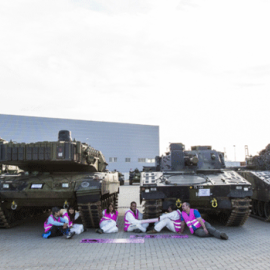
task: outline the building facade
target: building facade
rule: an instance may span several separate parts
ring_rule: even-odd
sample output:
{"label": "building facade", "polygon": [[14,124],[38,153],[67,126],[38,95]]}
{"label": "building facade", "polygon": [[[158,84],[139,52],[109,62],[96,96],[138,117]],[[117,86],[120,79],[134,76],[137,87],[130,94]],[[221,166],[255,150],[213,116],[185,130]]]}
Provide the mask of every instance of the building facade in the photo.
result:
{"label": "building facade", "polygon": [[141,171],[143,166],[150,166],[155,164],[155,156],[159,155],[159,126],[133,124],[105,122],[78,120],[51,118],[23,116],[0,114],[0,137],[8,141],[23,142],[28,143],[42,141],[58,141],[58,130],[71,130],[72,138],[78,141],[84,142],[101,151],[105,157],[108,164],[108,170],[117,170],[126,174],[131,169],[137,168]]}

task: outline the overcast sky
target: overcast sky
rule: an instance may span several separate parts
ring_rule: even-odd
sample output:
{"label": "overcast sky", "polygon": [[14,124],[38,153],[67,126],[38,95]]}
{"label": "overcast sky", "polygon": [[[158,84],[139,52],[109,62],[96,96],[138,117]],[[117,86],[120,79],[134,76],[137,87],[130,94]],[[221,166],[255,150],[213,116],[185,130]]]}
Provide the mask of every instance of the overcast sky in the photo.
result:
{"label": "overcast sky", "polygon": [[244,160],[244,145],[248,145],[250,153],[254,155],[270,142],[269,122],[270,114],[270,40],[269,36],[270,16],[270,1],[266,0],[171,0],[167,1],[151,0],[102,0],[98,1],[84,0],[25,0],[21,1],[0,1],[0,79],[1,99],[0,114],[10,114],[143,124],[160,126],[160,150],[163,154],[170,142],[183,142],[188,149],[191,145],[211,145],[217,150],[222,151],[226,148],[228,159],[234,160],[234,145],[236,145],[236,160]]}

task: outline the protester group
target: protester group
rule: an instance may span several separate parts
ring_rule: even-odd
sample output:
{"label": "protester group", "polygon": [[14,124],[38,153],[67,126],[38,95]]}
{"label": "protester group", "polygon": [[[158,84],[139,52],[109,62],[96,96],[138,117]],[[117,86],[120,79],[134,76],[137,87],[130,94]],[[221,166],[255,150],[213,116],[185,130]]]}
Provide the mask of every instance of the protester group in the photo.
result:
{"label": "protester group", "polygon": [[[130,205],[130,209],[125,212],[124,219],[124,231],[127,232],[142,233],[155,234],[160,232],[165,226],[174,233],[183,234],[186,224],[189,229],[191,234],[201,237],[208,237],[212,236],[220,239],[227,240],[228,236],[216,229],[208,222],[204,220],[198,210],[191,208],[189,202],[184,202],[182,205],[182,211],[176,207],[176,205],[172,204],[168,206],[168,213],[165,213],[158,217],[152,229],[148,229],[149,225],[148,220],[143,220],[143,215],[137,208],[137,204],[133,201]],[[49,238],[59,236],[63,236],[68,239],[72,238],[75,234],[81,234],[84,230],[83,224],[76,224],[75,221],[79,216],[79,212],[77,212],[73,206],[69,206],[66,210],[62,210],[57,207],[53,207],[51,214],[45,222],[44,225],[44,231],[43,238]],[[118,228],[117,224],[118,218],[118,212],[115,208],[113,203],[110,203],[107,208],[102,211],[102,217],[99,224],[99,228],[95,231],[100,234],[107,233],[118,233]]]}

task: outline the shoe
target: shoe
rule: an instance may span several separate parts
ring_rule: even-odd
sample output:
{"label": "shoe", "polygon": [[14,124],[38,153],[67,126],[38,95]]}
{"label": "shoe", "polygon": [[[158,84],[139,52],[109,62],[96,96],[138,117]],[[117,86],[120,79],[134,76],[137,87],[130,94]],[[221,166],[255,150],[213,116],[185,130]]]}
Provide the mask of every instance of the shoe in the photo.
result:
{"label": "shoe", "polygon": [[75,234],[75,232],[70,232],[66,235],[66,239],[71,239]]}
{"label": "shoe", "polygon": [[101,229],[96,229],[96,231],[94,232],[101,234],[103,234],[105,232]]}
{"label": "shoe", "polygon": [[46,239],[48,239],[51,234],[50,230],[49,232],[42,234],[42,237]]}
{"label": "shoe", "polygon": [[224,240],[228,240],[228,236],[224,233],[221,233],[220,236],[220,238]]}
{"label": "shoe", "polygon": [[154,229],[153,229],[149,231],[148,230],[147,234],[154,234],[159,233]]}
{"label": "shoe", "polygon": [[135,229],[134,231],[133,229],[133,232],[137,233],[141,233],[143,232],[139,229]]}

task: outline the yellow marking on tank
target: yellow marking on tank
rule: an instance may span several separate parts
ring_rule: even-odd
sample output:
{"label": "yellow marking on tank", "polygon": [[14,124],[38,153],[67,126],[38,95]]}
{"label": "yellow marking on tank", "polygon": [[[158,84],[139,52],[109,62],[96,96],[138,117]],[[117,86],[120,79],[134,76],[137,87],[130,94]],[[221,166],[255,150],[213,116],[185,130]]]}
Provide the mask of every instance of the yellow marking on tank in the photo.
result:
{"label": "yellow marking on tank", "polygon": [[179,208],[182,206],[182,203],[180,199],[177,199],[176,202],[176,207]]}
{"label": "yellow marking on tank", "polygon": [[215,208],[218,206],[217,200],[215,198],[211,200],[212,207]]}

